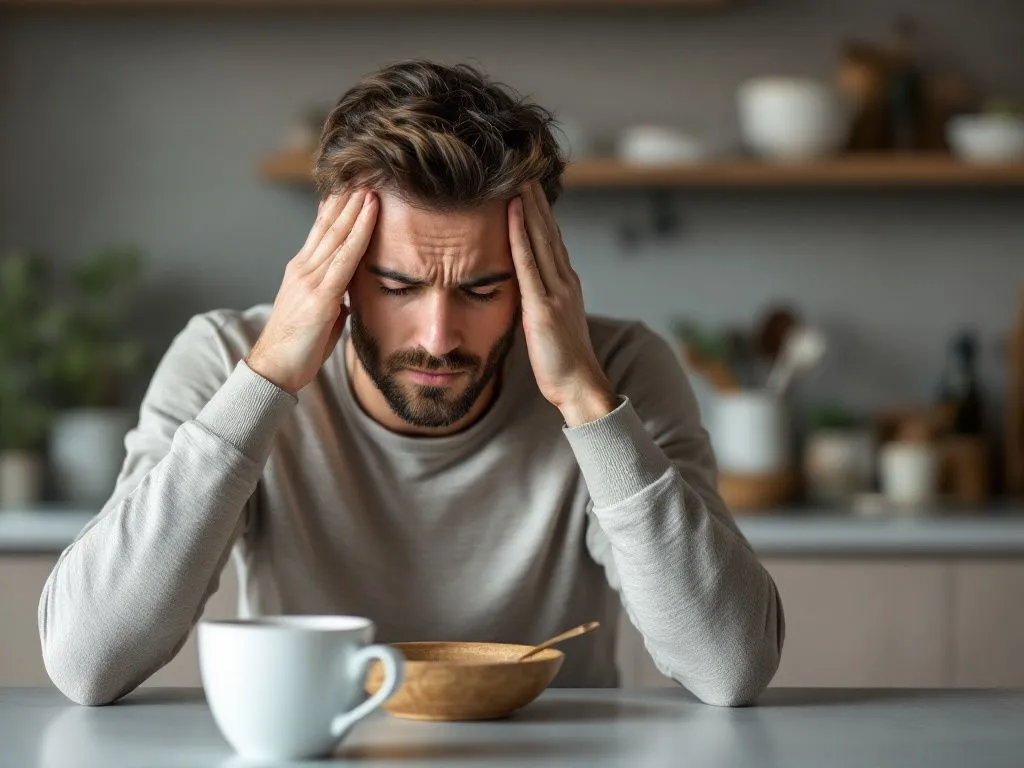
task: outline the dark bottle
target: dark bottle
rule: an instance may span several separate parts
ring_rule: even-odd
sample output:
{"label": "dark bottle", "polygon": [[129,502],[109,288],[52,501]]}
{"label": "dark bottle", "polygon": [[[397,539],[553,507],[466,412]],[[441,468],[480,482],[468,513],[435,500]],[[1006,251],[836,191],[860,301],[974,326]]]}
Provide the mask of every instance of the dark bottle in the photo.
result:
{"label": "dark bottle", "polygon": [[926,108],[925,81],[923,73],[916,63],[914,55],[914,45],[915,25],[908,19],[898,19],[894,28],[894,43],[890,56],[890,68],[885,85],[886,120],[885,125],[885,143],[889,149],[899,151],[913,151],[922,149],[925,112]]}
{"label": "dark bottle", "polygon": [[945,367],[940,385],[939,400],[953,409],[952,431],[957,434],[979,435],[983,430],[983,418],[981,398],[976,368],[977,341],[972,333],[964,331],[957,335],[950,343]]}

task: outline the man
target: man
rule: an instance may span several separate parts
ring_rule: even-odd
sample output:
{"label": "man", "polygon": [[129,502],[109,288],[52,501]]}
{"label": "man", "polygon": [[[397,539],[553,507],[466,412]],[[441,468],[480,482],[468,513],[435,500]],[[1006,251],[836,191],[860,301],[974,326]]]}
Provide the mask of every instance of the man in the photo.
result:
{"label": "man", "polygon": [[196,317],[172,343],[148,388],[113,497],[61,556],[42,592],[38,622],[46,667],[55,684],[76,703],[105,704],[134,689],[180,650],[232,552],[240,576],[241,614],[358,614],[376,621],[379,641],[451,639],[534,643],[576,624],[599,619],[606,629],[576,643],[556,683],[569,686],[615,686],[614,633],[620,600],[660,669],[709,704],[749,704],[767,686],[779,663],[785,625],[778,592],[716,493],[714,460],[687,380],[669,346],[642,324],[586,316],[580,286],[551,211],[564,165],[551,132],[551,116],[470,68],[405,61],[370,76],[344,95],[325,124],[314,171],[323,202],[305,244],[288,264],[275,303],[241,312],[215,311]]}

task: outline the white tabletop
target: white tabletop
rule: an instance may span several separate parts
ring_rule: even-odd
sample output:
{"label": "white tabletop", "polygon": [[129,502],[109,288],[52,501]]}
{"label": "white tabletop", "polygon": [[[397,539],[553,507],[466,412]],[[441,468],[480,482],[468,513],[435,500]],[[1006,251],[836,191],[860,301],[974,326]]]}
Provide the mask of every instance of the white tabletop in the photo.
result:
{"label": "white tabletop", "polygon": [[[485,723],[415,723],[377,713],[356,728],[331,761],[306,765],[399,766],[547,766],[599,768],[778,766],[786,768],[1018,768],[1024,764],[1024,691],[943,691],[770,689],[755,707],[729,709],[700,704],[680,688],[642,691],[602,690],[552,690],[510,719]],[[0,766],[62,768],[141,766],[166,767],[245,766],[222,738],[198,689],[142,689],[115,706],[91,708],[71,704],[53,689],[0,689]]]}

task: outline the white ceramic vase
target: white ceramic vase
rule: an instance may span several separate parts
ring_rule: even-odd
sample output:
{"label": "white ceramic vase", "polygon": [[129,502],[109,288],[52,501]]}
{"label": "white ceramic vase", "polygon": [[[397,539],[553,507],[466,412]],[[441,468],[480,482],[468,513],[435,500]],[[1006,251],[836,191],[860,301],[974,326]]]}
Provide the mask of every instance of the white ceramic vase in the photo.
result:
{"label": "white ceramic vase", "polygon": [[51,430],[50,454],[56,487],[63,500],[71,503],[93,505],[102,504],[111,494],[125,457],[124,437],[134,424],[134,415],[125,409],[74,409],[58,414]]}

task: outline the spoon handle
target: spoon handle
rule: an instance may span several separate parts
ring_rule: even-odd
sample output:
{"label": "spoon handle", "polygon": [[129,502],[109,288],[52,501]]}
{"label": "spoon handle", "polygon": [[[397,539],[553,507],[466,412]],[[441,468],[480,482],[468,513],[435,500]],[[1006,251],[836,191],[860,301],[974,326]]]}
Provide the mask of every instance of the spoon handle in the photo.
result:
{"label": "spoon handle", "polygon": [[518,661],[524,661],[532,656],[565,640],[584,634],[588,633],[596,629],[600,626],[600,622],[594,621],[576,627],[560,634],[534,647],[522,655]]}

